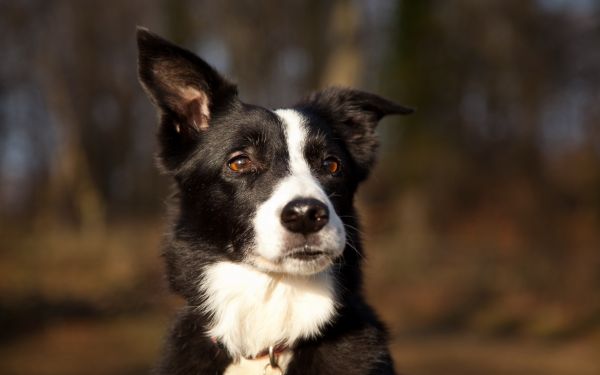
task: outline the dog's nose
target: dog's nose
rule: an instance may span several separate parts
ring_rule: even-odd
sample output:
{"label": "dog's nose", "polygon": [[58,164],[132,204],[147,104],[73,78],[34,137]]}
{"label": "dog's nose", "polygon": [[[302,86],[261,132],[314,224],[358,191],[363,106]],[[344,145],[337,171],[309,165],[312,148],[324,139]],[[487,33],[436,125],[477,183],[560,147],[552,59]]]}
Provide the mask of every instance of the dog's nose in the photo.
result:
{"label": "dog's nose", "polygon": [[281,215],[281,221],[284,227],[292,232],[306,234],[317,232],[327,224],[329,219],[329,211],[326,205],[320,201],[315,199],[297,199],[288,203],[283,209]]}

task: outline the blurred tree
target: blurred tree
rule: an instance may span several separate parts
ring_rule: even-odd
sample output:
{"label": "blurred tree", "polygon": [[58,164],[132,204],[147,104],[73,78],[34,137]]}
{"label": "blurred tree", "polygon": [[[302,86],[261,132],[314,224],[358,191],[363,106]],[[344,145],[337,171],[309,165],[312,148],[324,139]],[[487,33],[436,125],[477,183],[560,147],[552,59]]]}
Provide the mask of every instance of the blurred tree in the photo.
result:
{"label": "blurred tree", "polygon": [[[583,305],[590,295],[598,296],[597,265],[599,214],[598,198],[600,151],[596,128],[598,94],[598,58],[587,43],[598,38],[598,9],[580,2],[571,7],[553,8],[540,1],[472,1],[406,0],[401,2],[395,15],[394,48],[390,49],[385,74],[385,90],[417,107],[418,113],[405,121],[412,123],[397,129],[398,141],[391,143],[383,164],[386,171],[374,188],[380,200],[401,189],[397,211],[378,210],[377,220],[398,233],[393,242],[403,249],[397,263],[413,275],[435,263],[439,273],[462,269],[465,285],[447,289],[464,291],[460,304],[473,307],[471,312],[462,310],[456,315],[463,319],[486,310],[488,304],[518,293],[526,296],[518,304],[533,300],[542,305],[569,304],[575,297]],[[419,227],[421,243],[410,248],[415,236],[403,230],[422,217],[426,218]],[[599,305],[595,302],[586,314],[594,314]],[[498,313],[510,315],[523,308],[512,305],[514,311]],[[469,272],[465,262],[477,266]],[[583,125],[593,118],[594,126]],[[586,292],[574,293],[576,288],[583,288]],[[578,277],[573,277],[573,268],[578,270]],[[489,294],[502,296],[489,300]]]}
{"label": "blurred tree", "polygon": [[330,14],[329,27],[327,34],[330,39],[328,42],[330,49],[325,61],[323,61],[324,67],[323,75],[320,81],[320,86],[325,87],[333,85],[350,86],[358,86],[362,77],[361,71],[363,68],[363,64],[362,60],[364,56],[361,49],[361,18],[356,3],[350,0],[339,0],[334,2],[333,8]]}

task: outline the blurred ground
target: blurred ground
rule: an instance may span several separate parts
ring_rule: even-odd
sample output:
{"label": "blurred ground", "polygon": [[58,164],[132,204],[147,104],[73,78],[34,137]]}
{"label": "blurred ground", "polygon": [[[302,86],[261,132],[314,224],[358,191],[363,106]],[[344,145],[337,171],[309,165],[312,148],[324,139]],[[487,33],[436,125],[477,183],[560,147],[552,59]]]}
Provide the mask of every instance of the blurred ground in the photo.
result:
{"label": "blurred ground", "polygon": [[[149,373],[152,363],[156,360],[168,313],[114,319],[106,321],[62,323],[16,341],[9,347],[0,349],[0,372],[7,375],[79,375],[84,371],[88,375],[115,374],[132,375]],[[600,361],[597,355],[600,345],[599,337],[552,343],[527,340],[512,339],[503,341],[456,336],[442,337],[395,339],[392,347],[397,369],[404,375],[436,375],[441,373],[451,375],[478,375],[482,374],[499,375],[596,375],[600,370]]]}
{"label": "blurred ground", "polygon": [[503,341],[455,336],[421,339],[402,340],[394,344],[393,348],[398,370],[404,374],[425,375],[450,374],[463,375],[519,375],[523,374],[534,375],[592,375],[600,372],[600,361],[597,355],[599,344],[599,338],[552,343],[514,339]]}
{"label": "blurred ground", "polygon": [[[43,231],[34,238],[25,236],[4,237],[6,242],[12,244],[0,256],[2,271],[0,318],[0,373],[8,375],[32,375],[109,374],[146,374],[155,362],[170,321],[182,302],[166,290],[159,251],[160,236],[165,224],[145,222],[108,227],[100,233],[80,233],[62,230]],[[539,332],[529,329],[502,331],[493,324],[510,324],[502,321],[485,324],[469,320],[457,323],[447,316],[449,310],[439,307],[447,296],[439,295],[444,286],[414,281],[382,265],[389,262],[383,249],[385,243],[377,235],[366,232],[369,257],[367,264],[367,291],[370,299],[391,328],[393,340],[392,348],[398,370],[407,375],[452,374],[503,374],[591,375],[600,372],[600,331],[588,330],[585,334],[565,332],[564,321],[547,324],[558,332]],[[511,316],[511,322],[521,327],[531,323]],[[437,279],[437,274],[423,274],[423,279]],[[39,240],[46,246],[36,246]],[[465,316],[477,315],[466,311]]]}

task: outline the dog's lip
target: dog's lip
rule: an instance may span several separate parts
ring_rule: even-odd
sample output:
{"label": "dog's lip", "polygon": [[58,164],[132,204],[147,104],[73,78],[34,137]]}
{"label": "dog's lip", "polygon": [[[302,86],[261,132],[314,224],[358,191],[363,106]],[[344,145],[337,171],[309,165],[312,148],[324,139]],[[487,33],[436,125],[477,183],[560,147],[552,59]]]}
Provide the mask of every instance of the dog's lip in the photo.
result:
{"label": "dog's lip", "polygon": [[328,255],[328,252],[324,250],[319,248],[315,248],[308,245],[292,249],[285,254],[285,258],[290,258],[307,261],[314,260],[321,257]]}

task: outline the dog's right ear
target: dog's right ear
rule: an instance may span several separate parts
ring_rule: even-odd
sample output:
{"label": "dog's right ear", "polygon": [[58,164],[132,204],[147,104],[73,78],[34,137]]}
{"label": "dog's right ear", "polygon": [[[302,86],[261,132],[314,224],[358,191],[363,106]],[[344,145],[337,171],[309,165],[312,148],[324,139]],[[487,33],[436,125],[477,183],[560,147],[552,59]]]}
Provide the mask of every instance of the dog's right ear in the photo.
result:
{"label": "dog's right ear", "polygon": [[356,171],[360,181],[365,179],[372,168],[376,158],[376,151],[379,144],[375,129],[382,118],[389,115],[403,115],[412,114],[414,110],[403,106],[377,95],[371,93],[353,89],[340,87],[331,87],[311,94],[296,106],[300,109],[317,114],[328,122],[336,132],[339,138],[345,143],[346,147],[356,164]]}
{"label": "dog's right ear", "polygon": [[168,171],[176,170],[187,157],[202,135],[211,125],[211,118],[217,113],[233,103],[237,97],[237,88],[220,75],[214,68],[193,53],[169,42],[144,28],[137,27],[138,58],[138,72],[140,81],[158,110],[161,117],[161,124],[159,133],[161,148],[159,158]]}

